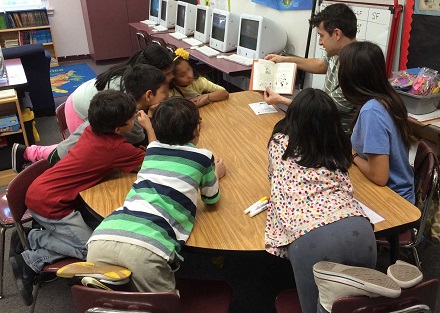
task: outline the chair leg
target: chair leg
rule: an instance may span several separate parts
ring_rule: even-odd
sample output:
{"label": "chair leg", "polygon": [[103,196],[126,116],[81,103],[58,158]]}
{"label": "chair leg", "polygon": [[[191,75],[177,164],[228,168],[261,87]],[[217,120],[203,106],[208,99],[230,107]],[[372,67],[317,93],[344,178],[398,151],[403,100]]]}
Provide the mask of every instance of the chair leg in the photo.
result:
{"label": "chair leg", "polygon": [[34,313],[35,308],[36,304],[36,302],[41,283],[38,281],[36,285],[34,286],[33,295],[33,300],[32,304],[30,308],[30,313]]}
{"label": "chair leg", "polygon": [[412,247],[413,254],[416,264],[420,271],[422,271],[421,264],[418,254],[416,247]]}
{"label": "chair leg", "polygon": [[7,228],[5,227],[1,227],[0,230],[0,299],[4,298],[3,297],[3,286],[4,272],[4,268],[5,242],[5,232]]}

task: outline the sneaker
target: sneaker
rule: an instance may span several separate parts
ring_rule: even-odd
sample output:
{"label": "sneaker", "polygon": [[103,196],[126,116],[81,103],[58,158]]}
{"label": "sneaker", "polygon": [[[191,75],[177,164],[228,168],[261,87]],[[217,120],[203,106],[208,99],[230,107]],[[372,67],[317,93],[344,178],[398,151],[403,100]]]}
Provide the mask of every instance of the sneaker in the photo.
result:
{"label": "sneaker", "polygon": [[388,267],[387,271],[387,275],[393,279],[401,288],[409,288],[414,286],[418,284],[422,281],[423,277],[422,273],[417,266],[407,263],[403,261],[397,260],[396,263]]}
{"label": "sneaker", "polygon": [[124,280],[128,279],[131,274],[131,271],[123,267],[113,265],[109,265],[97,266],[93,263],[89,262],[75,262],[67,265],[61,268],[57,272],[57,276],[62,278],[85,277],[83,276],[92,277],[101,280],[115,281]]}
{"label": "sneaker", "polygon": [[371,297],[375,297],[382,296],[395,298],[401,295],[401,289],[398,284],[388,276],[380,272],[373,269],[349,266],[326,261],[322,261],[315,264],[313,267],[314,278],[319,290],[319,300],[321,304],[326,310],[330,312],[333,303],[336,299],[347,296],[352,296],[363,295]]}
{"label": "sneaker", "polygon": [[26,161],[24,158],[24,153],[26,149],[26,146],[22,144],[14,143],[12,147],[11,155],[12,163],[12,167],[13,171],[17,173],[21,172]]}
{"label": "sneaker", "polygon": [[[10,258],[12,256],[20,255],[24,250],[24,248],[20,240],[20,238],[16,229],[14,229],[11,235],[10,246],[9,254]],[[29,228],[25,227],[24,230],[26,236],[28,236],[28,235],[31,230],[31,228]]]}
{"label": "sneaker", "polygon": [[33,271],[26,263],[21,255],[18,255],[10,257],[10,263],[12,268],[16,286],[21,295],[24,302],[26,306],[32,305],[33,301],[33,293],[32,295],[34,282],[38,274]]}
{"label": "sneaker", "polygon": [[110,291],[114,290],[102,283],[96,279],[92,277],[83,277],[81,281],[82,285],[93,288],[106,290]]}

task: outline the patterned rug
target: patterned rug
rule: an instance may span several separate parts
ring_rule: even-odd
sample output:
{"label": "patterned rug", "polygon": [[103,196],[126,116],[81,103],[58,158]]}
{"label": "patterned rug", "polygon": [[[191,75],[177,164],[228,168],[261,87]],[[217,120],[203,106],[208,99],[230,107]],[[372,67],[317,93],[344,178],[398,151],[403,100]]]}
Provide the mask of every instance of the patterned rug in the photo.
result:
{"label": "patterned rug", "polygon": [[96,77],[96,73],[86,64],[74,64],[76,65],[71,65],[52,67],[50,70],[51,83],[53,95],[54,97],[67,96],[71,94],[78,86],[87,81],[91,79]]}

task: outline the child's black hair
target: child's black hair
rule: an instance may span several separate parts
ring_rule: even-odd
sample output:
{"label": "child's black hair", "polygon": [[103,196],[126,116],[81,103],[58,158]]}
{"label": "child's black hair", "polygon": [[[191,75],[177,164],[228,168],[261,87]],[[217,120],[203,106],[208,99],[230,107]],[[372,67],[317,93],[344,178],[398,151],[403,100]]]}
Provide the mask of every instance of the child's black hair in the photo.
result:
{"label": "child's black hair", "polygon": [[88,119],[94,133],[114,133],[116,128],[127,125],[127,121],[131,119],[136,112],[136,103],[133,97],[120,91],[108,89],[97,93],[91,100],[88,112]]}
{"label": "child's black hair", "polygon": [[160,70],[150,65],[142,64],[138,64],[132,67],[130,66],[126,69],[122,78],[123,83],[123,87],[122,91],[124,91],[131,95],[137,101],[149,90],[153,91],[152,92],[155,96],[157,91],[163,84],[166,84],[166,77],[164,73]]}
{"label": "child's black hair", "polygon": [[[122,76],[127,67],[136,65],[137,64],[147,64],[153,66],[162,71],[172,67],[173,65],[173,59],[170,51],[161,46],[153,44],[145,48],[134,53],[130,58],[130,59],[122,63],[115,65],[106,71],[98,75],[95,84],[95,86],[99,92],[109,87],[111,81],[117,78]],[[120,88],[122,90],[123,84],[121,81]]]}
{"label": "child's black hair", "polygon": [[[178,56],[174,59],[174,74],[175,74],[177,66],[184,61],[186,61],[191,67],[193,71],[193,76],[194,80],[198,79],[200,76],[194,69],[193,65],[191,64],[190,60],[183,59],[182,57]],[[175,90],[183,97],[185,97],[183,93],[179,88],[174,82],[175,77],[170,83],[170,90]]]}
{"label": "child's black hair", "polygon": [[302,166],[310,168],[315,168],[324,167],[332,171],[338,169],[346,173],[351,164],[351,143],[349,138],[343,131],[338,110],[332,99],[324,91],[308,88],[298,94],[294,99],[286,112],[286,116],[275,125],[270,142],[276,133],[281,133],[289,136],[289,140],[288,145],[282,157],[283,161],[289,158],[297,158],[296,163]]}
{"label": "child's black hair", "polygon": [[199,123],[199,112],[197,107],[192,101],[178,97],[179,98],[174,97],[163,101],[155,110],[152,117],[152,125],[156,135],[156,138],[162,143],[173,145],[182,145],[191,141],[194,137],[194,133]]}

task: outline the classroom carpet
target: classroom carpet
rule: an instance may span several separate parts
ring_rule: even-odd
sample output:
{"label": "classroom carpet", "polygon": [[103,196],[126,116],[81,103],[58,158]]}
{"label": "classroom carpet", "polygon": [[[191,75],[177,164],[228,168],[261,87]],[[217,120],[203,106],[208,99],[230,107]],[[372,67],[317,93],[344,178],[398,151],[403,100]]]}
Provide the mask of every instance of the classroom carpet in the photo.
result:
{"label": "classroom carpet", "polygon": [[83,83],[91,79],[96,77],[96,72],[87,64],[83,63],[81,64],[77,64],[61,66],[53,67],[50,70],[50,77],[53,95],[55,97],[67,96],[71,94],[75,89]]}

